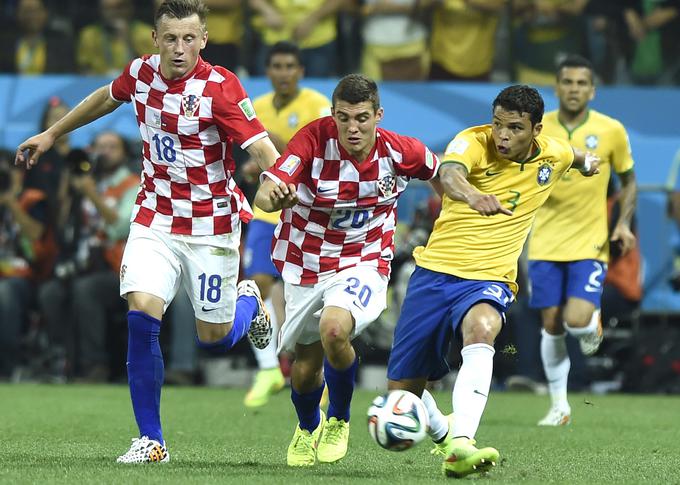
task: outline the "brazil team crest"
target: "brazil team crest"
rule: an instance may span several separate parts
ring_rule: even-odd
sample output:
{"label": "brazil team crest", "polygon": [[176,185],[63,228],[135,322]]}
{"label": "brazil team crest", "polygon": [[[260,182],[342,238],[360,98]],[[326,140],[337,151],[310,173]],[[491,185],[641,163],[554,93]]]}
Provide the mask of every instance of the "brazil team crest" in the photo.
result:
{"label": "brazil team crest", "polygon": [[378,187],[381,194],[385,197],[391,197],[394,193],[396,178],[392,175],[387,175],[378,181]]}
{"label": "brazil team crest", "polygon": [[200,97],[192,94],[190,95],[182,96],[182,105],[184,112],[184,116],[187,118],[193,118],[197,117],[200,104]]}
{"label": "brazil team crest", "polygon": [[595,135],[588,135],[585,139],[585,145],[587,149],[592,150],[596,149],[599,143],[599,138]]}
{"label": "brazil team crest", "polygon": [[537,183],[542,186],[547,184],[550,180],[552,173],[553,169],[549,164],[545,163],[539,167],[537,177]]}

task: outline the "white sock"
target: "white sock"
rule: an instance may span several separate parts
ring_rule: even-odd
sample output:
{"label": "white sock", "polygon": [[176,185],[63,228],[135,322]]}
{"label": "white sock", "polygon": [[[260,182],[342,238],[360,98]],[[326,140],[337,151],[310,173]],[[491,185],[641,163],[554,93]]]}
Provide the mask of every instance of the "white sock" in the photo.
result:
{"label": "white sock", "polygon": [[445,437],[448,432],[449,428],[448,420],[438,408],[434,398],[429,391],[425,388],[421,398],[428,412],[430,424],[428,431],[428,434],[434,442],[440,442]]}
{"label": "white sock", "polygon": [[543,328],[540,348],[544,371],[547,379],[552,405],[561,409],[569,409],[567,398],[567,386],[570,363],[566,345],[566,334],[556,335],[548,334]]}
{"label": "white sock", "polygon": [[279,367],[279,360],[276,352],[277,346],[278,324],[270,297],[265,302],[265,306],[271,317],[272,329],[272,338],[269,344],[263,349],[257,349],[251,344],[252,349],[256,358],[259,370],[271,369]]}
{"label": "white sock", "polygon": [[493,358],[495,351],[493,347],[487,344],[480,343],[466,346],[462,349],[461,354],[463,361],[454,386],[452,396],[453,409],[455,417],[453,427],[453,437],[465,436],[471,439],[475,436],[487,401],[490,388],[493,370]]}
{"label": "white sock", "polygon": [[599,325],[600,315],[600,310],[596,309],[593,313],[589,322],[585,327],[572,327],[566,322],[563,323],[565,329],[574,337],[579,338],[583,336],[592,334],[596,333]]}

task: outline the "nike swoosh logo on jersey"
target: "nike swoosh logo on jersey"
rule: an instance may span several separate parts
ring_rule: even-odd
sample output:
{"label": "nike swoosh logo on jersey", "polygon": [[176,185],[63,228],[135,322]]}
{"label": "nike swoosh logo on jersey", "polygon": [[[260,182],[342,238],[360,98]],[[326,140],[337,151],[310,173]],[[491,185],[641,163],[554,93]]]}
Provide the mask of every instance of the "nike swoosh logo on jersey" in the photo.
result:
{"label": "nike swoosh logo on jersey", "polygon": [[487,176],[494,176],[499,174],[503,171],[492,172],[491,170],[487,170],[485,174]]}
{"label": "nike swoosh logo on jersey", "polygon": [[333,190],[333,188],[329,188],[321,189],[323,188],[318,188],[317,191],[319,193],[323,193],[328,192]]}
{"label": "nike swoosh logo on jersey", "polygon": [[207,308],[204,306],[202,306],[202,311],[205,312],[209,312],[219,309],[217,308]]}

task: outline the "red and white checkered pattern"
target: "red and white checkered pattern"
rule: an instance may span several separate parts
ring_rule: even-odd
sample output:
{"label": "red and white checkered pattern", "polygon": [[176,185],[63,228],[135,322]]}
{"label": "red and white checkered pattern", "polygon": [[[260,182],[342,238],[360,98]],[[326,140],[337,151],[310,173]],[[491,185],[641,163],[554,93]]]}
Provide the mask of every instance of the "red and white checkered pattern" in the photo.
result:
{"label": "red and white checkered pattern", "polygon": [[165,79],[160,72],[160,56],[154,55],[135,59],[126,68],[110,85],[110,95],[115,100],[133,103],[143,144],[143,169],[140,189],[131,220],[148,227],[175,234],[196,235],[210,235],[228,233],[241,221],[248,221],[252,216],[250,206],[232,177],[235,167],[231,154],[233,140],[245,148],[255,141],[268,135],[257,118],[245,91],[237,77],[226,69],[208,64],[200,58],[194,70],[178,81]]}
{"label": "red and white checkered pattern", "polygon": [[262,174],[278,183],[296,183],[299,203],[291,209],[284,210],[273,241],[272,260],[286,282],[294,284],[312,284],[332,276],[337,272],[355,266],[368,266],[377,268],[380,273],[389,276],[393,254],[397,199],[406,187],[410,178],[430,179],[436,175],[439,167],[439,159],[418,140],[378,128],[375,148],[366,161],[360,163],[353,159],[339,143],[337,128],[332,117],[325,117],[311,123],[299,131],[288,144],[286,151],[273,167]]}

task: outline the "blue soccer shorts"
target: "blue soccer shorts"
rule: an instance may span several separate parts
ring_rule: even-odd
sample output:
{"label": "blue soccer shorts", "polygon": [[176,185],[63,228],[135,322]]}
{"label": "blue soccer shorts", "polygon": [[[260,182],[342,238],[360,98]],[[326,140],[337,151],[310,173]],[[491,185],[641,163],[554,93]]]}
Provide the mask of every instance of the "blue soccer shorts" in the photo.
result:
{"label": "blue soccer shorts", "polygon": [[528,274],[531,284],[530,307],[539,309],[564,305],[568,298],[574,297],[586,300],[594,304],[596,308],[600,308],[600,303],[604,280],[607,272],[607,265],[599,260],[587,259],[570,262],[558,262],[538,260],[530,260],[528,266]]}
{"label": "blue soccer shorts", "polygon": [[505,312],[509,309],[514,297],[507,284],[500,282],[463,279],[452,275],[432,271],[417,266],[410,279],[402,310],[395,331],[393,343],[388,365],[388,379],[393,380],[409,379],[427,377],[431,380],[440,379],[450,370],[446,359],[452,338],[470,308],[479,303],[487,303],[495,307],[505,322]]}
{"label": "blue soccer shorts", "polygon": [[271,260],[272,242],[276,225],[260,220],[252,220],[248,225],[248,229],[243,260],[244,264],[244,273],[246,278],[250,278],[256,274],[267,274],[280,279],[280,275]]}

